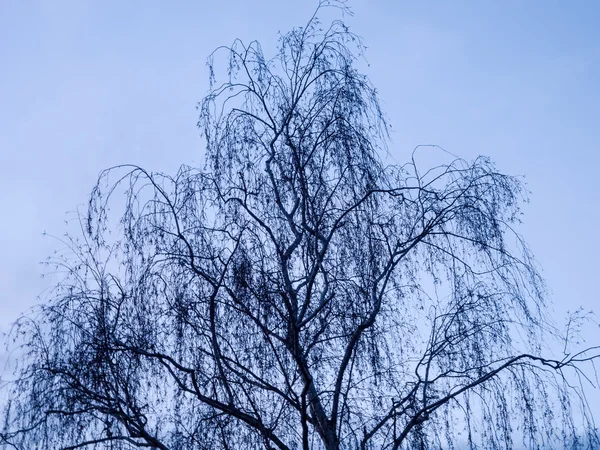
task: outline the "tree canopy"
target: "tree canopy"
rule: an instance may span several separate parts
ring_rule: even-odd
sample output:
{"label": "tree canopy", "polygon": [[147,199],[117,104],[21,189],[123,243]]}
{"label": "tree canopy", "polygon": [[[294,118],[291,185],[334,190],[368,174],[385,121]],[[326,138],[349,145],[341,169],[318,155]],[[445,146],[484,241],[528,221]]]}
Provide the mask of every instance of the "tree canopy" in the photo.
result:
{"label": "tree canopy", "polygon": [[66,251],[51,260],[65,275],[46,303],[16,323],[13,334],[21,352],[0,438],[5,448],[225,449],[380,449],[556,447],[600,445],[585,396],[583,364],[594,362],[594,349],[570,350],[567,338],[563,354],[546,356],[549,340],[562,338],[547,315],[545,286],[526,243],[516,230],[526,193],[521,179],[500,173],[487,157],[468,162],[439,150],[441,164],[434,167],[419,167],[419,146],[404,165],[385,165],[389,130],[374,87],[355,67],[364,50],[360,39],[339,20],[325,26],[316,18],[324,3],[306,25],[281,35],[275,56],[266,57],[257,41],[220,48],[210,57],[210,92],[199,105],[199,126],[207,143],[204,167],[182,167],[174,176],[125,165],[103,171],[81,218],[81,234],[64,238]]}

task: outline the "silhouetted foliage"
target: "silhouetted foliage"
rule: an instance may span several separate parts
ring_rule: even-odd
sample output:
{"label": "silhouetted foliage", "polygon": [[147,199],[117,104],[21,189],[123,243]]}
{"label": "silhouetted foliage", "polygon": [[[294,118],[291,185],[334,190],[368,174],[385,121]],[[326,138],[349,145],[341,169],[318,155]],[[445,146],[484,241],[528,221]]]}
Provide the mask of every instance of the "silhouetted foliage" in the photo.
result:
{"label": "silhouetted foliage", "polygon": [[[525,194],[521,180],[499,173],[486,157],[469,163],[459,158],[423,171],[416,163],[422,148],[403,166],[383,164],[388,129],[372,84],[352,66],[363,49],[359,39],[339,20],[324,28],[315,16],[304,26],[281,36],[277,55],[267,60],[257,42],[218,49],[210,59],[211,91],[199,106],[199,124],[207,143],[205,168],[182,167],[174,177],[124,165],[102,173],[81,222],[82,234],[63,240],[69,249],[53,260],[66,274],[45,304],[16,324],[13,335],[23,346],[1,436],[6,448],[148,448],[178,450],[199,449],[381,449],[553,447],[599,445],[581,385],[569,383],[582,375],[580,364],[596,357],[589,350],[557,360],[543,358],[545,340],[559,337],[545,314],[544,287],[527,246],[514,230]],[[227,57],[223,78],[218,70],[219,56]]]}

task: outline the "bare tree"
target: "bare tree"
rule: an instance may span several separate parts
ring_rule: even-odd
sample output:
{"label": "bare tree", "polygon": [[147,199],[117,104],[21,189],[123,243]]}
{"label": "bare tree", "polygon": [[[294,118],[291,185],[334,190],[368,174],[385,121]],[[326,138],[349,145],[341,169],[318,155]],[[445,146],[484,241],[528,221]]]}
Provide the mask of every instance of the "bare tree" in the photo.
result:
{"label": "bare tree", "polygon": [[[66,274],[47,302],[16,324],[13,335],[23,347],[0,441],[7,448],[273,449],[380,449],[556,447],[600,445],[585,397],[582,365],[598,356],[593,348],[552,359],[542,357],[546,340],[558,336],[545,312],[544,286],[528,248],[514,229],[525,193],[520,179],[498,173],[487,157],[468,163],[458,158],[424,171],[417,166],[418,150],[405,166],[385,165],[381,153],[386,151],[387,127],[374,87],[352,66],[363,50],[359,39],[339,20],[324,28],[314,15],[306,26],[281,35],[277,55],[267,60],[257,42],[218,49],[210,59],[211,91],[200,105],[200,124],[207,142],[205,168],[182,167],[174,177],[127,165],[103,171],[81,221],[81,234],[63,240],[68,250],[51,261]],[[216,70],[221,55],[227,58],[223,79]]]}

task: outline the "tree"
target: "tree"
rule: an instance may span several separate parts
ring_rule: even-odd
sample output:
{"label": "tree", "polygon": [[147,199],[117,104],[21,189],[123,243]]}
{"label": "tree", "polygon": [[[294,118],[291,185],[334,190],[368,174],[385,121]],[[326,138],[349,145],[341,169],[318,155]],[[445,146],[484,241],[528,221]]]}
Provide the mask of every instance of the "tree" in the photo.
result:
{"label": "tree", "polygon": [[[566,370],[582,377],[581,365],[599,356],[593,349],[567,353],[556,359],[542,357],[545,339],[559,337],[546,314],[544,285],[527,245],[514,229],[526,194],[520,179],[499,173],[489,159],[481,157],[470,163],[457,158],[424,171],[417,166],[418,148],[405,166],[384,165],[381,154],[386,148],[388,128],[373,85],[352,66],[362,51],[361,41],[339,20],[324,28],[314,15],[306,25],[281,36],[277,55],[267,60],[257,42],[218,49],[210,58],[211,91],[200,105],[200,124],[207,143],[205,168],[182,167],[174,177],[126,165],[103,171],[81,218],[81,234],[63,240],[68,250],[51,261],[66,274],[47,302],[16,324],[13,334],[23,347],[0,441],[12,448],[293,449],[367,449],[480,448],[511,448],[515,439],[530,447],[600,445],[583,389]],[[225,81],[218,85],[215,58],[227,57]],[[574,418],[572,403],[579,406],[584,429]]]}

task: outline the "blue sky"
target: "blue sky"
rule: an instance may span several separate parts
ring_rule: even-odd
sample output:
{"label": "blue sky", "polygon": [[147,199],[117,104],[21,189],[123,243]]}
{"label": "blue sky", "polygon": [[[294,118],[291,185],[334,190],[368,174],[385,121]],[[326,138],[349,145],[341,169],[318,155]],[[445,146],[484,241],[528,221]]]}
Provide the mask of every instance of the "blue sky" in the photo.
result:
{"label": "blue sky", "polygon": [[[0,328],[4,330],[52,281],[52,277],[42,279],[40,263],[58,244],[42,236],[43,230],[59,236],[67,229],[64,222],[79,205],[83,205],[99,171],[113,164],[134,163],[155,170],[174,172],[181,163],[200,164],[203,146],[196,129],[196,104],[208,90],[206,58],[216,46],[231,43],[235,37],[260,40],[267,51],[275,46],[276,33],[306,22],[317,1],[165,1],[1,0],[0,5],[0,207],[3,219],[0,223]],[[408,1],[358,0],[348,2],[355,15],[344,19],[368,46],[364,69],[378,89],[393,130],[389,152],[392,159],[403,163],[417,144],[437,144],[469,160],[482,153],[491,157],[503,172],[525,175],[531,195],[521,231],[538,259],[548,283],[557,320],[580,305],[591,310],[600,304],[598,281],[600,242],[597,231],[600,220],[600,26],[600,3],[591,0],[563,1]],[[587,329],[589,344],[600,342],[598,328]]]}

